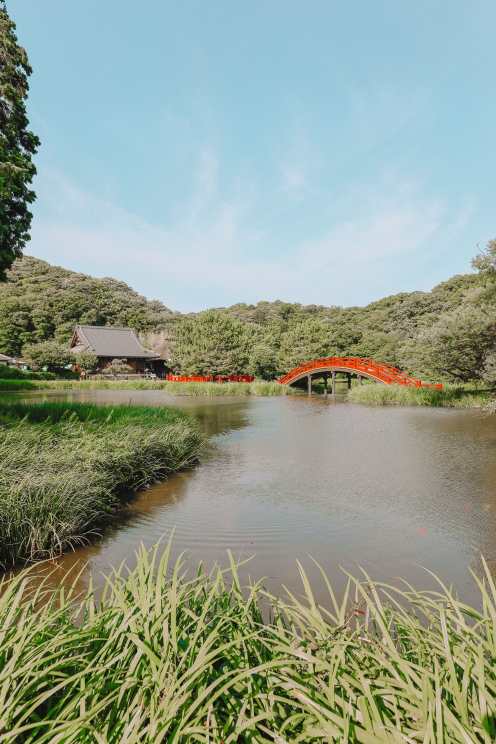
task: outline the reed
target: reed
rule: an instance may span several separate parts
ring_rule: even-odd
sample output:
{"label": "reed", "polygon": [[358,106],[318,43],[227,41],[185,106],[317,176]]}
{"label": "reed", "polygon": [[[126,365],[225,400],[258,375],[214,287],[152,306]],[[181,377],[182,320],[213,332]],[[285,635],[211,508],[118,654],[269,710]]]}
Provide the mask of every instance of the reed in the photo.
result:
{"label": "reed", "polygon": [[300,566],[303,596],[275,597],[264,592],[260,582],[242,589],[235,565],[207,574],[201,569],[192,577],[180,560],[172,565],[169,545],[165,552],[141,550],[133,571],[119,570],[107,579],[103,596],[97,600],[91,591],[82,599],[62,589],[53,593],[33,583],[27,570],[0,585],[0,741],[5,742],[85,742],[213,743],[312,742],[465,744],[494,742],[496,735],[496,589],[489,571],[476,581],[480,595],[479,610],[462,603],[440,582],[438,592],[423,592],[406,585],[402,589],[350,576],[344,593],[338,598],[322,571],[328,597],[318,605],[308,578]]}
{"label": "reed", "polygon": [[132,404],[110,405],[104,405],[80,402],[60,402],[56,401],[34,402],[22,402],[11,398],[0,400],[0,421],[13,421],[24,419],[30,422],[46,422],[55,423],[72,418],[84,422],[105,422],[109,424],[140,422],[143,426],[154,425],[158,423],[166,424],[189,420],[185,413],[177,409],[166,407],[136,405]]}
{"label": "reed", "polygon": [[0,564],[6,567],[20,562],[49,557],[87,541],[100,534],[107,521],[121,508],[132,492],[194,463],[197,459],[202,446],[203,438],[194,422],[177,411],[136,407],[100,407],[83,404],[13,404],[1,403],[0,408]]}
{"label": "reed", "polygon": [[114,390],[162,390],[172,395],[200,397],[235,396],[276,396],[294,394],[296,391],[288,386],[272,381],[257,380],[252,383],[214,383],[176,382],[157,380],[86,380],[82,381],[59,380],[55,381],[40,381],[33,383],[34,387],[40,389],[69,390],[101,389]]}
{"label": "reed", "polygon": [[394,385],[370,384],[359,385],[353,387],[348,394],[348,400],[354,403],[379,406],[391,405],[414,406],[446,407],[463,408],[482,408],[487,405],[491,398],[489,391],[469,389],[460,386],[447,386],[441,390],[430,388],[418,388]]}
{"label": "reed", "polygon": [[0,379],[0,392],[13,392],[27,390],[33,390],[38,389],[39,386],[43,387],[43,385],[48,384],[44,381],[42,382],[23,379],[11,378],[13,379]]}
{"label": "reed", "polygon": [[271,397],[291,394],[294,390],[288,386],[282,385],[276,382],[263,381],[262,380],[249,383],[241,383],[233,382],[223,383],[167,382],[161,383],[165,391],[173,395],[201,397],[205,396],[209,397],[226,396],[254,396]]}

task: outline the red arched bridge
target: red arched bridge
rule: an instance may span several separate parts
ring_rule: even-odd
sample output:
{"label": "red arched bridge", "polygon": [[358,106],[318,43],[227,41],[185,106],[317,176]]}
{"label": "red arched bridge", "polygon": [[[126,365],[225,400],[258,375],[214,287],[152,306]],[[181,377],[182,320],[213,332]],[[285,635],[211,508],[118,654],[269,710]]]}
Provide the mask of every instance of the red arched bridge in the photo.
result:
{"label": "red arched bridge", "polygon": [[385,384],[395,384],[414,387],[433,387],[441,390],[443,385],[434,385],[425,383],[418,379],[411,377],[393,366],[377,362],[371,359],[355,357],[339,357],[335,356],[313,360],[293,369],[280,379],[278,383],[290,385],[306,380],[308,387],[308,392],[311,393],[312,378],[323,378],[326,392],[328,378],[332,379],[332,390],[334,394],[338,373],[344,373],[349,388],[351,386],[351,379],[355,375],[361,383],[364,377]]}

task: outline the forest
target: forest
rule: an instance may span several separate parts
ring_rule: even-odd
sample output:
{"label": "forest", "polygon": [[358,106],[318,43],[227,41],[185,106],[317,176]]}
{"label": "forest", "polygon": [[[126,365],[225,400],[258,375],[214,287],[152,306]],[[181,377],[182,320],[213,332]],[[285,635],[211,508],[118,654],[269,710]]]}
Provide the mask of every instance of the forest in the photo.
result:
{"label": "forest", "polygon": [[483,380],[491,384],[496,383],[496,243],[493,239],[473,261],[474,273],[454,276],[427,292],[402,293],[384,298],[363,307],[305,305],[280,301],[260,301],[256,305],[240,304],[188,314],[176,313],[158,301],[147,300],[121,281],[111,278],[98,279],[55,266],[29,256],[17,259],[7,274],[7,281],[0,284],[0,353],[35,359],[42,357],[45,348],[50,357],[65,353],[75,323],[131,326],[139,333],[145,345],[161,353],[173,369],[188,374],[221,374],[249,372],[262,379],[273,379],[307,359],[337,354],[369,357],[392,364],[424,378],[457,382]]}

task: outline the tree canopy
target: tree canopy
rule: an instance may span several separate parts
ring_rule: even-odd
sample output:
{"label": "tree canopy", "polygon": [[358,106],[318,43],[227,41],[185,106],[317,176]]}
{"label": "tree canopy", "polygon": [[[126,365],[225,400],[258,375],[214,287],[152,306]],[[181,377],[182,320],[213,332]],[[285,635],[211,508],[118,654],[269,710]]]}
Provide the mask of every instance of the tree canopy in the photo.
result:
{"label": "tree canopy", "polygon": [[29,124],[26,109],[26,102],[29,89],[28,78],[32,72],[26,52],[18,43],[14,24],[7,12],[4,0],[0,0],[0,280],[4,280],[6,271],[21,253],[28,240],[32,217],[29,206],[36,198],[31,184],[36,171],[32,158],[40,143],[38,137],[28,129]]}
{"label": "tree canopy", "polygon": [[7,275],[7,282],[0,284],[0,352],[12,355],[21,355],[23,346],[29,343],[36,343],[54,338],[63,345],[69,341],[76,324],[130,326],[140,333],[163,327],[174,314],[160,302],[147,300],[123,282],[112,279],[97,279],[61,268],[31,257],[27,256],[16,262]]}
{"label": "tree canopy", "polygon": [[248,365],[252,335],[252,331],[240,321],[216,310],[210,310],[200,314],[195,318],[189,318],[177,323],[173,340],[172,363],[173,367],[185,374],[194,375],[216,375],[239,374],[246,372]]}
{"label": "tree canopy", "polygon": [[489,241],[486,247],[478,254],[474,258],[472,262],[473,267],[478,270],[481,274],[488,275],[496,278],[496,239]]}
{"label": "tree canopy", "polygon": [[24,357],[29,364],[35,369],[41,369],[45,368],[49,371],[57,371],[63,369],[74,362],[74,355],[70,352],[66,346],[60,344],[53,340],[49,340],[36,344],[28,344],[24,347],[23,352]]}
{"label": "tree canopy", "polygon": [[112,279],[98,279],[66,270],[26,256],[16,261],[0,288],[0,352],[20,356],[28,344],[39,344],[52,339],[66,346],[76,323],[130,326],[139,332],[146,346],[165,354],[176,371],[188,374],[229,374],[249,372],[265,379],[274,379],[300,363],[313,358],[335,354],[368,357],[398,366],[415,375],[431,381],[462,381],[482,378],[489,382],[493,379],[496,350],[496,271],[490,270],[496,249],[493,240],[474,262],[476,273],[451,277],[428,292],[402,293],[384,298],[363,307],[309,306],[279,301],[244,304],[186,315],[174,313],[159,302],[148,301],[122,282]]}

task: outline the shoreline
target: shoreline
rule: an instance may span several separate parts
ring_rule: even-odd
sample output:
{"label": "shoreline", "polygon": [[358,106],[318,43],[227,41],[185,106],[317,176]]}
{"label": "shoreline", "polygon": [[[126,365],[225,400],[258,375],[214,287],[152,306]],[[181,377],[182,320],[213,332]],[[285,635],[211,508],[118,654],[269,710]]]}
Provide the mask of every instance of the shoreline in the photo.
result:
{"label": "shoreline", "polygon": [[220,383],[208,382],[182,382],[143,380],[51,380],[47,381],[35,380],[0,380],[0,392],[21,392],[25,390],[136,390],[162,390],[172,395],[200,397],[233,396],[254,396],[267,397],[296,394],[298,392],[288,386],[282,385],[277,382],[255,381],[251,383],[235,382]]}
{"label": "shoreline", "polygon": [[[270,397],[292,395],[304,396],[306,391],[272,381],[255,381],[251,383],[233,382],[222,383],[206,382],[182,382],[139,380],[86,380],[82,381],[70,380],[0,380],[0,394],[30,391],[137,390],[162,391],[175,397],[204,397],[209,398],[233,396],[244,397]],[[374,406],[415,406],[486,410],[493,413],[496,407],[496,392],[485,389],[470,388],[466,385],[447,385],[441,390],[426,387],[418,388],[406,386],[375,384],[354,385],[344,398],[354,404]],[[323,393],[316,389],[313,394],[320,397]]]}

